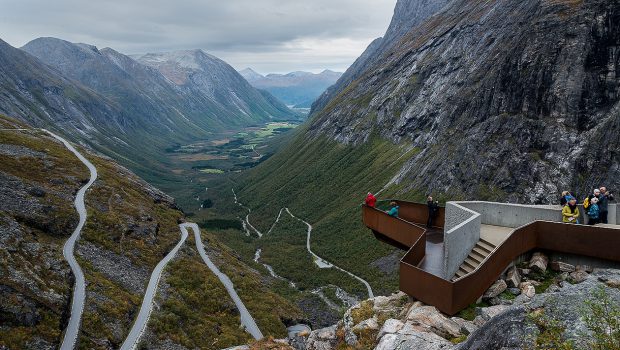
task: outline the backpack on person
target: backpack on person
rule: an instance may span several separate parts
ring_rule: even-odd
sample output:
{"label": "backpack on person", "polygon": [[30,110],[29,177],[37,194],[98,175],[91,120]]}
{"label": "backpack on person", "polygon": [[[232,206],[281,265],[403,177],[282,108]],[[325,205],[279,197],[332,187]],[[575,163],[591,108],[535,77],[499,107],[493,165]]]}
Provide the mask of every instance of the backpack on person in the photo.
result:
{"label": "backpack on person", "polygon": [[600,212],[598,205],[597,206],[596,204],[591,206],[587,214],[591,219],[595,220],[599,218]]}
{"label": "backpack on person", "polygon": [[588,209],[590,206],[590,198],[588,197],[586,197],[583,203],[583,205],[584,209]]}

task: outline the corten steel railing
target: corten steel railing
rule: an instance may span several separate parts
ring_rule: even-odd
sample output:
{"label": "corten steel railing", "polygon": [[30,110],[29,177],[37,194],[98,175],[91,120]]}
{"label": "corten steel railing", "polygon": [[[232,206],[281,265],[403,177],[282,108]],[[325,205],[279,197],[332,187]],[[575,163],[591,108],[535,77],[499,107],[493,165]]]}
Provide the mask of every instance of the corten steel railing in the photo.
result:
{"label": "corten steel railing", "polygon": [[[620,244],[620,231],[612,228],[567,224],[557,222],[535,221],[514,230],[506,240],[494,249],[488,257],[472,272],[454,281],[445,280],[418,267],[425,257],[426,231],[415,222],[426,222],[426,206],[422,204],[399,202],[401,218],[395,218],[378,209],[363,206],[363,221],[378,236],[387,236],[387,241],[397,242],[399,247],[408,246],[409,250],[400,261],[400,290],[427,304],[435,306],[446,314],[453,315],[465,308],[480,297],[497,279],[505,269],[519,256],[534,249],[539,249],[587,256],[620,262],[620,249],[616,249]],[[413,218],[412,222],[406,220]]]}

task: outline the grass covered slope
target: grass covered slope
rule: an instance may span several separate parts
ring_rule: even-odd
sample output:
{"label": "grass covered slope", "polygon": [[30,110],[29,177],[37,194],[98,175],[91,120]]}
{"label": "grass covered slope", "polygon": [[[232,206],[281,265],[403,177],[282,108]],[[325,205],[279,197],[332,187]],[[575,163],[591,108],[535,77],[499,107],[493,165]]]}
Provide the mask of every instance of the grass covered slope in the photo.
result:
{"label": "grass covered slope", "polygon": [[[220,349],[247,343],[252,340],[251,335],[240,328],[239,313],[234,303],[217,277],[211,273],[196,251],[194,238],[191,234],[179,257],[171,263],[157,302],[162,306],[153,312],[149,325],[151,335],[142,343],[148,348],[158,348],[171,341],[190,349]],[[203,238],[208,254],[212,260],[232,281],[239,296],[246,306],[264,335],[282,338],[286,336],[286,326],[293,324],[303,316],[298,308],[288,301],[266,288],[269,282],[255,270],[249,268],[236,257],[236,252],[217,242],[212,235],[203,231]]]}
{"label": "grass covered slope", "polygon": [[[13,349],[55,349],[59,344],[68,319],[73,280],[68,266],[62,255],[62,247],[77,223],[77,214],[73,205],[75,193],[88,178],[87,168],[60,143],[37,129],[25,131],[0,131],[0,256],[0,345]],[[152,270],[180,239],[179,223],[184,218],[172,199],[138,178],[128,170],[107,159],[79,149],[98,169],[98,178],[85,198],[88,214],[87,222],[76,248],[76,255],[87,280],[87,295],[77,349],[101,349],[118,348],[127,335],[137,314]],[[172,325],[151,324],[149,330],[154,337],[171,339],[189,347],[214,348],[207,343],[232,345],[247,340],[247,335],[239,326],[239,317],[224,287],[198,257],[193,239],[189,239],[184,248],[186,252],[173,261],[166,269],[167,294],[162,294],[161,318],[156,313],[153,320],[184,319]],[[245,265],[237,261],[230,250],[205,238],[214,255],[213,260],[234,282],[240,296],[266,335],[282,336],[285,332],[283,320],[298,319],[296,308],[265,288],[259,276]],[[0,116],[0,129],[26,126]]]}
{"label": "grass covered slope", "polygon": [[[309,139],[303,136],[303,129],[295,139],[267,161],[236,179],[240,201],[252,208],[251,221],[260,230],[264,232],[268,230],[280,208],[289,207],[295,215],[307,221],[314,226],[312,237],[312,248],[320,256],[368,280],[377,293],[386,293],[397,289],[396,261],[384,258],[395,252],[392,248],[377,241],[361,222],[360,205],[368,191],[377,192],[387,185],[406,159],[416,154],[417,149],[410,149],[373,137],[366,143],[357,147],[342,145],[324,138]],[[386,196],[398,188],[391,187],[382,194]],[[355,290],[358,294],[363,289],[360,283],[360,289]],[[422,196],[409,194],[417,199]]]}
{"label": "grass covered slope", "polygon": [[[72,285],[70,270],[62,255],[62,246],[79,220],[73,207],[72,196],[88,177],[88,169],[62,145],[39,133],[4,130],[0,130],[0,348],[19,349],[39,349],[54,348],[68,319],[68,306]],[[0,116],[0,129],[24,127]]]}

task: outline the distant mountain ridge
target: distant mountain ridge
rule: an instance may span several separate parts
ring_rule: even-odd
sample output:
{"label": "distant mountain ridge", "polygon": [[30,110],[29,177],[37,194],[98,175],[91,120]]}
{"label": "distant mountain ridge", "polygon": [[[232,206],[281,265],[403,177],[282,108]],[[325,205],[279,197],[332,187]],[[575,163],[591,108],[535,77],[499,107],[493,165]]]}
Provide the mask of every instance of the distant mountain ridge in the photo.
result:
{"label": "distant mountain ridge", "polygon": [[266,90],[288,105],[300,108],[309,108],[312,103],[319,96],[330,86],[336,82],[342,75],[342,73],[326,70],[320,73],[316,74],[310,72],[300,71],[291,72],[287,74],[272,74],[262,75],[249,68],[247,68],[239,72],[250,84],[257,88]]}
{"label": "distant mountain ridge", "polygon": [[[19,119],[33,126],[53,128],[74,141],[89,145],[101,152],[116,158],[142,176],[157,169],[156,159],[161,159],[165,149],[179,142],[190,142],[220,130],[253,125],[267,121],[297,119],[298,115],[270,96],[252,87],[228,64],[199,50],[177,52],[176,56],[181,57],[180,62],[192,62],[186,68],[191,76],[187,84],[178,84],[153,64],[148,65],[108,48],[100,50],[89,44],[76,44],[54,38],[38,38],[18,49],[0,41],[0,85],[4,91],[0,98],[0,112]],[[204,67],[209,67],[210,74],[200,73]]]}

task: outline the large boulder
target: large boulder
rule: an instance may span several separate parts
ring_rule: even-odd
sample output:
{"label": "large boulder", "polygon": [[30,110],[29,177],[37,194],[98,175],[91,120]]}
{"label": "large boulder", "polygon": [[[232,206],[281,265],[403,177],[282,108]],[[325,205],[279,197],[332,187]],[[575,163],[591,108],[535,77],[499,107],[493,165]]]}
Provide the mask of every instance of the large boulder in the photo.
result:
{"label": "large boulder", "polygon": [[538,329],[530,320],[528,315],[536,310],[544,309],[544,314],[558,322],[565,329],[564,336],[574,339],[588,333],[588,329],[583,320],[583,310],[582,306],[587,304],[586,301],[593,300],[597,297],[595,293],[603,288],[613,303],[620,306],[620,289],[607,286],[608,281],[620,281],[620,270],[599,270],[590,275],[580,284],[570,284],[566,283],[561,287],[554,288],[554,292],[537,294],[528,299],[523,293],[516,298],[524,298],[522,302],[515,302],[513,306],[507,307],[503,310],[496,309],[489,313],[490,308],[483,309],[486,317],[491,317],[488,321],[476,323],[482,326],[470,335],[465,342],[455,348],[459,350],[498,349],[511,350],[531,348],[530,340],[535,339]]}
{"label": "large boulder", "polygon": [[506,277],[506,280],[509,287],[518,287],[521,282],[522,277],[519,271],[516,267],[513,267],[508,270]]}
{"label": "large boulder", "polygon": [[527,322],[527,313],[525,307],[521,306],[508,309],[495,316],[491,322],[487,322],[481,327],[470,335],[468,339],[463,343],[455,348],[459,350],[475,350],[490,349],[519,350],[525,348],[526,342],[530,335],[536,333],[536,327]]}
{"label": "large boulder", "polygon": [[414,307],[408,312],[406,323],[412,325],[415,330],[422,332],[430,332],[447,339],[460,336],[461,334],[461,326],[457,323],[441,314],[434,306],[420,306],[418,307]]}
{"label": "large boulder", "polygon": [[306,350],[330,350],[334,349],[337,343],[337,337],[336,335],[337,325],[317,330],[311,332],[306,343]]}
{"label": "large boulder", "polygon": [[379,332],[377,336],[377,340],[383,337],[384,335],[389,334],[394,334],[400,331],[405,325],[402,321],[395,319],[390,319],[386,320]]}
{"label": "large boulder", "polygon": [[542,272],[545,272],[547,268],[549,262],[548,258],[545,254],[538,252],[535,252],[530,260],[529,265],[530,268],[535,269]]}
{"label": "large boulder", "polygon": [[552,261],[550,266],[553,271],[562,272],[570,272],[568,273],[575,271],[575,266],[564,262],[558,261]]}
{"label": "large boulder", "polygon": [[448,350],[453,348],[453,344],[433,333],[420,332],[416,331],[413,331],[406,334],[388,334],[382,337],[375,349],[376,350],[404,350],[408,349],[425,350]]}
{"label": "large boulder", "polygon": [[503,280],[502,281],[501,279],[497,281],[484,293],[483,298],[485,298],[490,299],[498,296],[505,291],[508,287],[507,283]]}

